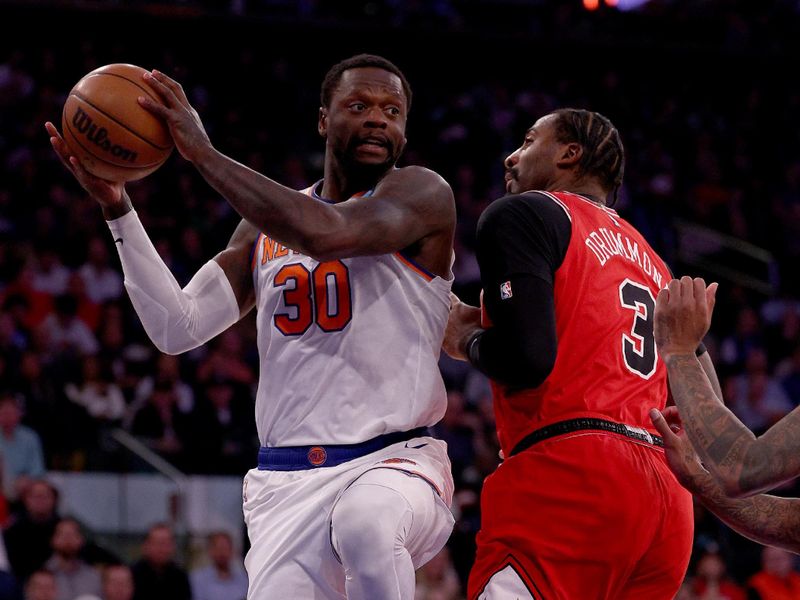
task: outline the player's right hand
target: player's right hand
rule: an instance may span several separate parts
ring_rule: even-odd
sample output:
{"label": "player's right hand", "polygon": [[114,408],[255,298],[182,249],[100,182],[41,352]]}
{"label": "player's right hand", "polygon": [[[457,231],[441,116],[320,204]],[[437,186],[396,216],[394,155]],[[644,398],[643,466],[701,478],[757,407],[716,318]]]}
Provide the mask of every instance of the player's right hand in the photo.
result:
{"label": "player's right hand", "polygon": [[88,172],[80,163],[76,156],[72,152],[53,123],[48,121],[45,125],[46,130],[50,137],[51,144],[62,163],[73,175],[81,186],[86,190],[90,197],[99,203],[104,208],[104,215],[108,211],[121,213],[113,216],[120,216],[130,209],[130,202],[124,188],[124,184],[108,181],[97,177]]}
{"label": "player's right hand", "polygon": [[685,276],[679,280],[674,279],[669,282],[668,286],[659,292],[656,302],[654,316],[654,334],[657,348],[663,358],[673,354],[687,354],[695,352],[709,328],[713,311],[718,283],[712,283],[707,286],[702,278],[692,278]]}
{"label": "player's right hand", "polygon": [[650,410],[650,417],[654,426],[663,440],[665,453],[669,467],[673,472],[680,483],[691,492],[695,492],[695,482],[697,476],[706,472],[683,427],[677,407],[671,406],[661,411],[655,408]]}
{"label": "player's right hand", "polygon": [[443,341],[442,348],[448,355],[457,360],[467,360],[465,349],[468,338],[477,331],[481,329],[481,309],[464,303],[451,291],[450,296],[450,303],[451,307]]}

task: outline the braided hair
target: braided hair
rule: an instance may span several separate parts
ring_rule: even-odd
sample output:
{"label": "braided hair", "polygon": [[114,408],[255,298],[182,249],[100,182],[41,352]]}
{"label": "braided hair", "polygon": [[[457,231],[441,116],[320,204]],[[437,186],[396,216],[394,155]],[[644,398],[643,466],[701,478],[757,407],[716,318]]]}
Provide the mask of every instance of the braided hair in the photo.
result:
{"label": "braided hair", "polygon": [[599,113],[580,109],[566,108],[553,111],[556,116],[556,135],[559,142],[564,143],[576,142],[582,146],[583,152],[578,168],[578,174],[597,177],[605,189],[613,193],[612,207],[616,202],[623,178],[625,162],[624,148],[618,131],[609,119]]}

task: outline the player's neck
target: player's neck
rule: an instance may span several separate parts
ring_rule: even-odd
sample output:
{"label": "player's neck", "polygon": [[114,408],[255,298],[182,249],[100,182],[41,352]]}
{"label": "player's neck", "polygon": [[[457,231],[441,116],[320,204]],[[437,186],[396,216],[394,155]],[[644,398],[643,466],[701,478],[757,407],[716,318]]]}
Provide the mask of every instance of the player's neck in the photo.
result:
{"label": "player's neck", "polygon": [[593,181],[587,181],[583,179],[577,181],[573,180],[568,180],[558,181],[551,187],[550,191],[564,191],[584,197],[600,205],[606,205],[607,192],[600,185]]}
{"label": "player's neck", "polygon": [[345,201],[357,194],[365,192],[374,188],[380,180],[388,171],[384,166],[376,166],[375,170],[367,167],[357,169],[345,167],[330,156],[326,156],[322,188],[319,193],[322,198],[336,202]]}

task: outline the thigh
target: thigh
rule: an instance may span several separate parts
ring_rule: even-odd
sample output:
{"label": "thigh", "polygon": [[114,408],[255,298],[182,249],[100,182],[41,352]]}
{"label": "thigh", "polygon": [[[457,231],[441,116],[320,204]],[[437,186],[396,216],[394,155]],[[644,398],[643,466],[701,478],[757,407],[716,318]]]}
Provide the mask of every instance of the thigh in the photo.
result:
{"label": "thigh", "polygon": [[[404,533],[403,539],[405,548],[409,552],[414,568],[417,569],[426,563],[442,549],[451,534],[454,523],[453,515],[428,479],[418,474],[395,468],[381,467],[373,467],[362,474],[352,483],[337,502],[350,502],[358,506],[360,495],[375,496],[369,489],[374,486],[391,489],[393,493],[389,498],[397,505],[393,507],[382,507],[382,514],[393,511],[399,515],[409,510],[412,516],[410,526]],[[334,520],[332,531],[336,535],[336,524]],[[364,514],[364,519],[369,519],[369,515]],[[391,532],[394,537],[397,532]],[[392,519],[385,519],[388,523]]]}
{"label": "thigh", "polygon": [[311,471],[291,472],[260,471],[253,468],[245,477],[243,510],[251,545],[244,562],[249,580],[248,598],[254,600],[266,598],[310,598],[329,600],[344,600],[344,573],[330,548],[328,525],[329,512],[338,493],[347,482],[342,480],[343,474],[321,469]]}
{"label": "thigh", "polygon": [[478,552],[469,585],[469,598],[478,598],[494,576],[504,570],[511,558],[519,565],[517,569],[535,598],[537,593],[548,599],[590,598],[616,600],[617,593],[635,570],[638,561],[654,539],[661,487],[655,479],[646,453],[658,454],[654,449],[639,447],[617,437],[594,433],[550,440],[505,462],[486,480],[482,495],[482,526],[477,538]]}
{"label": "thigh", "polygon": [[653,510],[653,518],[659,517],[660,526],[655,535],[654,541],[638,562],[634,571],[619,595],[620,600],[636,600],[643,598],[658,600],[671,600],[678,591],[686,573],[692,549],[694,526],[693,501],[690,493],[679,485],[663,460],[654,466],[661,472],[661,477],[665,485],[663,502],[658,511]]}

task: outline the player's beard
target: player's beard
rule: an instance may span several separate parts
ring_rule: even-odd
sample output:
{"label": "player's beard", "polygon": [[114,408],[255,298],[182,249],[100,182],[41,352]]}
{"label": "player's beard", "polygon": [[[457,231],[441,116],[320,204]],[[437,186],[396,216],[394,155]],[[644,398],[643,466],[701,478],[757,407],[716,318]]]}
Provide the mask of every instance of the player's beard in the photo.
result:
{"label": "player's beard", "polygon": [[372,188],[386,173],[394,167],[400,156],[400,152],[390,140],[386,140],[387,159],[379,163],[366,163],[356,159],[356,151],[361,142],[358,138],[352,138],[343,150],[335,150],[334,153],[345,174],[354,187]]}

